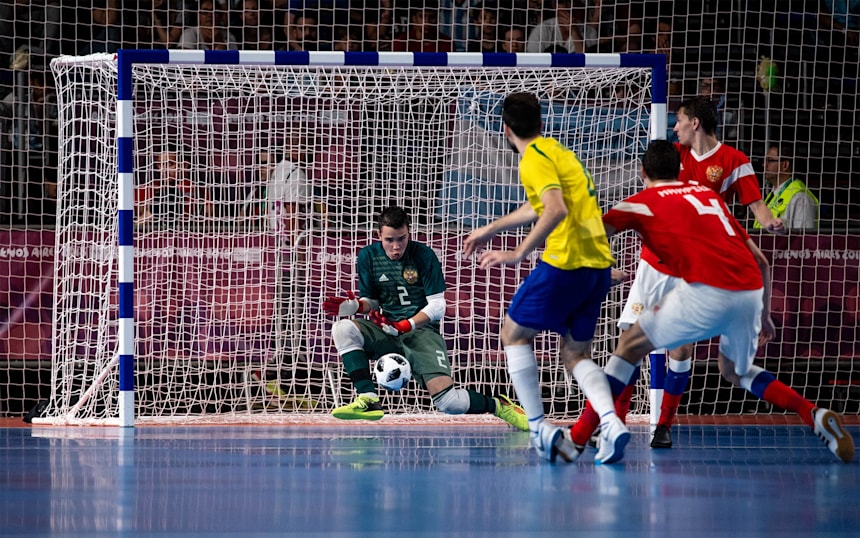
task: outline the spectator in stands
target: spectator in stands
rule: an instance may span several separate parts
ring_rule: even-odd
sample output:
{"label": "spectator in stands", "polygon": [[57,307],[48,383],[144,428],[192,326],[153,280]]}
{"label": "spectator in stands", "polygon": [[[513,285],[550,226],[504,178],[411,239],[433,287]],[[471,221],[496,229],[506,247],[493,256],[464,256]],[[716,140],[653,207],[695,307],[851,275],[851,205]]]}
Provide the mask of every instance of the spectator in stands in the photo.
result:
{"label": "spectator in stands", "polygon": [[524,13],[519,13],[520,9],[517,9],[518,13],[513,14],[521,20],[514,20],[529,29],[533,28],[539,25],[547,19],[553,17],[553,11],[547,6],[548,2],[545,0],[527,0]]}
{"label": "spectator in stands", "polygon": [[397,51],[420,52],[452,52],[454,44],[450,37],[440,32],[438,24],[438,6],[429,0],[421,7],[414,7],[410,9],[410,18],[408,29],[394,37],[393,50]]}
{"label": "spectator in stands", "polygon": [[259,171],[259,179],[253,186],[246,199],[242,212],[245,217],[252,218],[265,214],[268,229],[289,240],[294,233],[307,228],[300,225],[301,219],[309,211],[310,189],[306,171],[307,163],[307,145],[303,136],[295,130],[288,137],[284,148],[262,149],[258,156]]}
{"label": "spectator in stands", "polygon": [[314,51],[319,50],[319,29],[318,20],[316,14],[309,10],[304,11],[290,12],[285,13],[283,26],[285,35],[287,36],[286,44],[281,47],[281,50],[296,51]]}
{"label": "spectator in stands", "polygon": [[[238,14],[238,20],[232,21],[231,26],[233,29],[231,32],[237,39],[240,48],[246,50],[262,50],[261,41],[263,17],[263,12],[260,7],[259,0],[242,0],[239,8],[233,12]],[[271,14],[271,9],[267,12]]]}
{"label": "spectator in stands", "polygon": [[517,53],[521,53],[526,51],[526,33],[524,27],[520,26],[511,26],[504,31],[502,37],[501,46],[502,52]]}
{"label": "spectator in stands", "polygon": [[478,37],[476,28],[472,21],[473,15],[473,10],[480,6],[480,0],[441,0],[439,7],[439,30],[450,37],[453,41],[454,51],[459,52],[466,51],[470,43]]}
{"label": "spectator in stands", "polygon": [[[58,115],[56,91],[43,71],[32,68],[27,75],[28,86],[9,93],[0,103],[0,117],[5,120],[3,126],[10,135],[12,147],[17,153],[16,164],[24,176],[16,172],[15,181],[25,180],[26,204],[26,219],[31,222],[51,220],[55,214],[57,157],[58,143]],[[26,103],[25,115],[12,121],[13,114],[20,102]],[[15,194],[21,191],[14,187]]]}
{"label": "spectator in stands", "polygon": [[155,177],[151,183],[135,190],[136,201],[135,206],[137,224],[153,222],[157,223],[181,221],[188,222],[192,217],[201,215],[203,211],[204,198],[189,178],[189,164],[176,145],[169,144],[156,156],[155,167]]}
{"label": "spectator in stands", "polygon": [[89,40],[83,43],[78,52],[81,55],[96,53],[113,53],[126,46],[123,35],[124,29],[121,17],[121,12],[118,6],[118,0],[94,0],[92,5],[91,16],[92,25]]}
{"label": "spectator in stands", "polygon": [[681,66],[676,66],[672,64],[673,41],[673,32],[672,19],[668,17],[663,17],[651,22],[646,19],[644,52],[656,53],[665,55],[669,77],[669,83],[668,88],[670,97],[676,97],[681,98],[684,94],[681,82],[684,76]]}
{"label": "spectator in stands", "polygon": [[350,51],[354,52],[363,50],[363,41],[360,28],[349,26],[342,26],[335,28],[333,50],[346,52]]}
{"label": "spectator in stands", "polygon": [[614,39],[614,48],[616,53],[639,53],[643,52],[643,30],[641,22],[637,20],[630,20],[628,21],[616,21],[616,31]]}
{"label": "spectator in stands", "polygon": [[198,26],[184,29],[177,44],[179,48],[195,50],[235,50],[239,49],[237,40],[227,29],[226,4],[220,0],[202,0],[199,5],[198,18]]}
{"label": "spectator in stands", "polygon": [[393,47],[393,27],[394,13],[392,0],[379,0],[377,5],[366,7],[363,12],[364,20],[364,37],[366,50],[377,51],[391,51]]}
{"label": "spectator in stands", "polygon": [[0,66],[5,68],[9,65],[11,56],[16,49],[23,47],[34,55],[51,57],[61,53],[62,20],[62,8],[60,2],[56,0],[49,0],[41,2],[24,2],[20,1],[4,2],[0,6],[0,23],[2,23],[2,32],[0,32],[0,51],[3,55],[0,59]]}
{"label": "spectator in stands", "polygon": [[153,48],[176,48],[184,27],[184,10],[177,7],[177,3],[169,0],[151,0],[150,6],[143,8],[140,14],[142,27],[140,34],[142,41],[151,43]]}
{"label": "spectator in stands", "polygon": [[[768,150],[764,164],[764,177],[771,187],[771,192],[765,197],[765,203],[776,218],[781,218],[787,230],[801,231],[799,230],[813,231],[818,229],[819,215],[819,201],[801,179],[794,177],[792,162],[793,156],[791,147],[787,144],[777,145],[773,143]],[[753,227],[762,228],[757,220]]]}
{"label": "spectator in stands", "polygon": [[725,89],[725,79],[721,77],[703,77],[700,81],[699,90],[699,94],[703,96],[708,97],[714,102],[717,108],[719,123],[717,129],[717,137],[722,140],[730,140],[737,141],[739,133],[740,113],[739,108],[728,105],[728,98]]}
{"label": "spectator in stands", "polygon": [[568,52],[582,53],[593,50],[598,42],[598,34],[597,29],[600,23],[600,13],[599,4],[588,13],[584,0],[556,0],[556,18],[547,19],[530,31],[526,48],[528,52],[543,52],[549,49],[556,50],[560,46]]}
{"label": "spectator in stands", "polygon": [[498,25],[497,8],[491,5],[487,2],[483,2],[479,7],[473,10],[474,22],[477,28],[476,37],[468,43],[467,52],[480,52],[493,53],[501,51],[498,39]]}
{"label": "spectator in stands", "polygon": [[270,11],[263,11],[260,16],[260,25],[257,34],[257,50],[275,50],[275,36],[274,13]]}

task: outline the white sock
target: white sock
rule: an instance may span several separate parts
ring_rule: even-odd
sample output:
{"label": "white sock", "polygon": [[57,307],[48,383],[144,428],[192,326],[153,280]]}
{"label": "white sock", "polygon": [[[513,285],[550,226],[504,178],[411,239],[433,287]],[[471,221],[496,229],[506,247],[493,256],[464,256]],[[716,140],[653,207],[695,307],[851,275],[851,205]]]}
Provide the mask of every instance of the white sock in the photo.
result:
{"label": "white sock", "polygon": [[531,345],[513,345],[504,347],[507,360],[508,369],[517,397],[529,420],[529,427],[532,432],[537,432],[539,425],[544,419],[544,410],[540,387],[539,374],[535,356]]}
{"label": "white sock", "polygon": [[625,360],[618,356],[613,354],[609,358],[605,367],[604,368],[605,374],[618,380],[622,386],[626,386],[630,381],[636,369],[636,365],[631,364]]}
{"label": "white sock", "polygon": [[616,414],[615,413],[614,403],[610,387],[605,374],[602,369],[595,364],[591,359],[583,359],[578,362],[573,369],[573,375],[582,391],[585,395],[600,418],[602,423],[605,416]]}

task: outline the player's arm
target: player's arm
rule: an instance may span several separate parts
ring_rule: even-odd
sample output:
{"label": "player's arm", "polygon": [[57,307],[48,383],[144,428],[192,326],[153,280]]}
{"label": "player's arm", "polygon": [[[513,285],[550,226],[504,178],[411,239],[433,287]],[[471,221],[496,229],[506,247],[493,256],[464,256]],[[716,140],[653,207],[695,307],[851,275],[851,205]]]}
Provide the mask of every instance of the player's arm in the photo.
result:
{"label": "player's arm", "polygon": [[[518,258],[517,261],[524,259],[527,255],[544,243],[546,239],[552,232],[569,214],[563,198],[563,192],[561,188],[551,188],[544,191],[541,197],[544,209],[530,232],[514,251]],[[529,206],[533,215],[535,211]]]}
{"label": "player's arm", "polygon": [[771,211],[763,201],[760,199],[749,204],[748,206],[755,218],[769,233],[778,234],[784,234],[786,230],[781,219],[774,217]]}
{"label": "player's arm", "polygon": [[766,257],[754,242],[748,236],[746,242],[747,246],[752,253],[760,270],[764,286],[762,314],[761,315],[762,328],[759,337],[759,345],[766,343],[774,338],[776,330],[771,317],[770,307],[771,303],[771,275],[769,262]]}
{"label": "player's arm", "polygon": [[[526,257],[530,253],[544,243],[546,239],[550,234],[566,217],[568,213],[561,188],[548,188],[543,192],[541,199],[544,209],[529,233],[519,245],[512,251],[488,251],[483,253],[479,259],[481,268],[487,268],[499,265],[508,265],[517,263]],[[532,208],[531,214],[536,214]]]}
{"label": "player's arm", "polygon": [[378,312],[371,313],[371,321],[381,328],[383,331],[392,336],[396,336],[407,333],[425,326],[432,322],[441,320],[446,310],[447,305],[444,296],[444,292],[428,296],[427,297],[428,304],[411,317],[396,321],[392,321],[382,314]]}
{"label": "player's arm", "polygon": [[488,224],[473,231],[464,241],[464,252],[467,256],[472,254],[498,234],[509,229],[517,228],[533,222],[537,219],[537,214],[528,202],[524,202],[520,207],[508,214]]}

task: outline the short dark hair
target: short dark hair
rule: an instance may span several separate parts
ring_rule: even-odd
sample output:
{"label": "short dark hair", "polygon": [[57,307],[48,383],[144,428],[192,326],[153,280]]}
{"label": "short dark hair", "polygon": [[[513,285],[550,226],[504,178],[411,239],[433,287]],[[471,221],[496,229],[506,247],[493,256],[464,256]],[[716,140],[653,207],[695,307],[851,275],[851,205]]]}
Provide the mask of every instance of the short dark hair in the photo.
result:
{"label": "short dark hair", "polygon": [[534,94],[522,92],[508,94],[503,103],[502,112],[503,121],[513,132],[518,138],[528,138],[540,135],[541,123],[541,111],[540,102]]}
{"label": "short dark hair", "polygon": [[384,209],[380,214],[378,220],[377,227],[380,231],[385,226],[397,229],[409,225],[409,218],[407,212],[401,207],[393,205]]}
{"label": "short dark hair", "polygon": [[791,165],[793,160],[794,154],[794,149],[792,145],[787,143],[780,143],[778,144],[771,144],[771,147],[777,148],[778,155],[780,160],[787,160]]}
{"label": "short dark hair", "polygon": [[674,144],[666,140],[655,140],[650,142],[642,158],[642,166],[647,177],[653,180],[676,180],[680,172],[680,155]]}
{"label": "short dark hair", "polygon": [[682,112],[692,119],[698,119],[705,133],[711,135],[715,134],[718,123],[718,114],[716,105],[709,97],[699,95],[685,100],[678,106],[678,113]]}

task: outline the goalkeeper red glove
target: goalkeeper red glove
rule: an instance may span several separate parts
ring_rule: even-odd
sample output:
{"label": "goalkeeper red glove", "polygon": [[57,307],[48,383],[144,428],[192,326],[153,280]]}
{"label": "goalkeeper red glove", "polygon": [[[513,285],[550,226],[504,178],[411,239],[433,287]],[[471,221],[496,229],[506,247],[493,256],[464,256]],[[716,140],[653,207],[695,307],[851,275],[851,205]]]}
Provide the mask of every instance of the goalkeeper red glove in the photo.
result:
{"label": "goalkeeper red glove", "polygon": [[406,319],[395,322],[390,321],[385,315],[378,311],[372,311],[370,314],[371,321],[382,329],[387,335],[396,336],[412,331],[415,327],[411,319]]}
{"label": "goalkeeper red glove", "polygon": [[351,291],[346,291],[346,297],[329,297],[325,299],[322,306],[324,311],[329,315],[335,317],[346,317],[354,315],[360,312],[361,308],[360,300],[357,298],[355,293]]}

